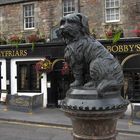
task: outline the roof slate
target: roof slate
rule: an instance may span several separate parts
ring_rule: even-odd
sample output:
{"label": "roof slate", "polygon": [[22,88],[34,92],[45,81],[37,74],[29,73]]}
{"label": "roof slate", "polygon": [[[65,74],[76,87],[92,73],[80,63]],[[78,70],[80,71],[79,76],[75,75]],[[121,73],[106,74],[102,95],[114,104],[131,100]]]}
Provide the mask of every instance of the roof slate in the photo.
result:
{"label": "roof slate", "polygon": [[0,0],[0,5],[10,4],[14,3],[23,2],[33,1],[31,0]]}

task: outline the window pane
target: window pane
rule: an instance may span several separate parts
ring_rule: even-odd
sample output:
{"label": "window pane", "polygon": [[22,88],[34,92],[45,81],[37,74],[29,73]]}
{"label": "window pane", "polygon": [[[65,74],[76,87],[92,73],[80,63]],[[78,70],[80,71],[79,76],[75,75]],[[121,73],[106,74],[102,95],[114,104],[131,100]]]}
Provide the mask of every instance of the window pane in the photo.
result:
{"label": "window pane", "polygon": [[118,7],[119,5],[119,0],[115,0],[115,6]]}
{"label": "window pane", "polygon": [[111,16],[107,15],[107,21],[110,21],[110,17]]}
{"label": "window pane", "polygon": [[106,4],[106,8],[109,8],[110,7],[110,3],[108,1]]}
{"label": "window pane", "polygon": [[21,76],[20,74],[21,80],[21,85],[20,89],[22,89],[27,90],[28,88],[28,83],[27,85],[28,81],[27,68],[27,67],[23,65],[24,66],[20,66],[20,68],[21,74],[20,72]]}
{"label": "window pane", "polygon": [[110,6],[110,7],[114,7],[114,1],[111,1]]}
{"label": "window pane", "polygon": [[115,11],[116,14],[119,14],[119,8],[116,8]]}
{"label": "window pane", "polygon": [[68,7],[68,11],[71,11],[71,7]]}
{"label": "window pane", "polygon": [[115,20],[115,16],[113,15],[111,15],[110,18],[111,20]]}
{"label": "window pane", "polygon": [[30,65],[30,72],[31,78],[30,76],[31,80],[31,89],[33,90],[36,89],[34,90],[40,89],[40,82],[39,73],[38,75],[35,69],[35,64],[31,64],[33,65]]}
{"label": "window pane", "polygon": [[73,5],[72,10],[73,11],[75,11],[75,7]]}
{"label": "window pane", "polygon": [[66,6],[65,8],[64,6],[64,12],[68,11],[67,10]]}
{"label": "window pane", "polygon": [[119,14],[116,14],[116,20],[119,20]]}

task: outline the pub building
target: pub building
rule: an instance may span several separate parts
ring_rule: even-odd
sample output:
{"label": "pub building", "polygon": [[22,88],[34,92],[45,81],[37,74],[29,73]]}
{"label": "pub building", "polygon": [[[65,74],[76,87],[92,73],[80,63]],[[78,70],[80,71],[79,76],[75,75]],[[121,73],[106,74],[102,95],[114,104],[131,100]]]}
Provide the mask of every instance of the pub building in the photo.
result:
{"label": "pub building", "polygon": [[[31,49],[32,45],[31,43],[19,44],[17,48],[13,45],[1,45],[0,50],[0,82],[1,94],[5,89],[9,95],[16,95],[20,96],[22,95],[31,96],[43,94],[43,99],[42,101],[43,107],[58,107],[59,103],[65,96],[67,90],[69,86],[73,79],[71,73],[64,75],[62,73],[62,69],[64,61],[60,61],[63,59],[65,44],[61,42],[50,42],[45,44],[41,43],[36,43],[34,50]],[[124,86],[122,90],[122,96],[128,99],[133,103],[140,103],[140,45],[140,38],[125,38],[120,40],[114,45],[111,40],[99,40],[119,61],[123,69],[125,78],[124,79]],[[48,73],[44,71],[41,75],[36,71],[35,67],[36,63],[40,61],[45,59],[55,63],[51,72]]]}
{"label": "pub building", "polygon": [[[114,44],[109,40],[99,40],[119,61],[122,66],[124,73],[124,86],[122,90],[122,96],[129,99],[133,103],[140,104],[140,40],[139,33],[140,23],[139,25],[140,17],[140,4],[139,0],[90,0],[87,1],[83,0],[0,0],[0,45],[0,69],[0,76],[1,102],[6,92],[10,98],[10,96],[29,96],[33,97],[42,95],[40,99],[36,99],[35,103],[42,101],[44,107],[57,107],[60,101],[64,98],[69,85],[74,80],[71,73],[63,75],[62,68],[64,63],[63,59],[65,44],[57,40],[55,31],[58,30],[60,19],[67,14],[77,12],[82,13],[88,17],[90,30],[91,34],[98,39],[108,38],[113,37],[114,33],[122,33],[122,38],[118,42]],[[45,70],[40,74],[36,69],[36,64],[42,60],[47,60],[48,64],[53,64],[51,71],[47,72]],[[46,40],[47,43],[35,43],[35,47],[33,51],[32,44],[27,38],[31,35],[36,35]],[[22,34],[27,43],[10,45],[11,38],[16,37],[22,39]],[[23,105],[28,105],[20,98],[16,102]],[[7,43],[7,45],[3,45],[3,43]]]}

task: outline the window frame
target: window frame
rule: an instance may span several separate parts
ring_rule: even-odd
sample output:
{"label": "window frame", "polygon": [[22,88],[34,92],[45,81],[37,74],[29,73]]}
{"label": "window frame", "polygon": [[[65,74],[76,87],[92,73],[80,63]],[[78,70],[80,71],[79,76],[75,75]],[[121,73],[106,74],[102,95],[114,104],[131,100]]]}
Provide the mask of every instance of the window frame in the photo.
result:
{"label": "window frame", "polygon": [[[31,69],[32,65],[35,65],[37,61],[18,61],[16,62],[17,66],[17,78],[16,76],[17,80],[17,91],[20,92],[32,92],[30,93],[35,92],[36,92],[40,93],[41,91],[41,80],[40,75],[39,78],[40,78],[39,81],[39,88],[37,89],[33,89],[33,87],[31,83],[33,82],[32,79],[33,79],[31,75],[31,71],[33,71]],[[26,65],[27,70],[28,82],[28,88],[26,89],[22,89],[21,86],[21,71],[20,66],[24,66],[22,65]],[[36,81],[37,83],[37,80]]]}
{"label": "window frame", "polygon": [[[118,6],[115,6],[115,5],[111,7],[107,7],[107,0],[105,0],[105,22],[108,23],[115,22],[119,22],[120,20],[120,0],[115,0],[114,1],[115,4],[115,1],[118,1]],[[119,18],[114,20],[112,19],[108,20],[107,17],[107,10],[110,10],[113,9],[115,10],[118,9],[118,15]],[[116,14],[117,14],[115,11],[114,14],[109,14],[115,16],[116,19],[115,13]],[[111,2],[110,0],[108,1]]]}
{"label": "window frame", "polygon": [[[35,4],[34,3],[30,3],[28,4],[24,4],[23,7],[23,26],[24,30],[36,29],[35,28]],[[30,13],[32,15],[29,15],[25,16],[26,9],[24,8],[28,7],[29,9],[29,5],[31,9],[30,10],[28,14]],[[32,26],[30,27],[27,27],[26,24],[27,22],[28,26],[29,26],[30,22],[29,24],[30,21],[26,22],[26,19],[30,19],[33,18],[33,20],[31,22]]]}
{"label": "window frame", "polygon": [[[63,16],[65,16],[65,15],[73,13],[78,12],[79,7],[78,6],[78,1],[74,0],[69,1],[71,0],[63,0],[62,2]],[[72,3],[70,8],[72,9],[72,6],[74,6],[74,10],[70,10],[69,12],[68,7],[69,6],[68,1],[70,3],[71,2],[73,1],[73,5]],[[64,10],[64,4],[67,3],[66,5],[67,5],[66,9],[67,7],[67,11]]]}

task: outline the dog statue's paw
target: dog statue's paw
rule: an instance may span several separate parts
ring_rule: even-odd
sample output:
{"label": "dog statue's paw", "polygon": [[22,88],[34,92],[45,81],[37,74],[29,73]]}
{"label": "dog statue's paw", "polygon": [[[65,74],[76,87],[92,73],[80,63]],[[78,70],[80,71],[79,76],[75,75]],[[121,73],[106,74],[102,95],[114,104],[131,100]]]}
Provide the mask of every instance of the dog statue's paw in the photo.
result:
{"label": "dog statue's paw", "polygon": [[70,84],[70,87],[78,87],[83,85],[83,82],[79,80],[75,80],[74,82]]}
{"label": "dog statue's paw", "polygon": [[91,81],[87,82],[85,85],[84,83],[84,87],[94,87],[95,89],[95,82],[94,81]]}

